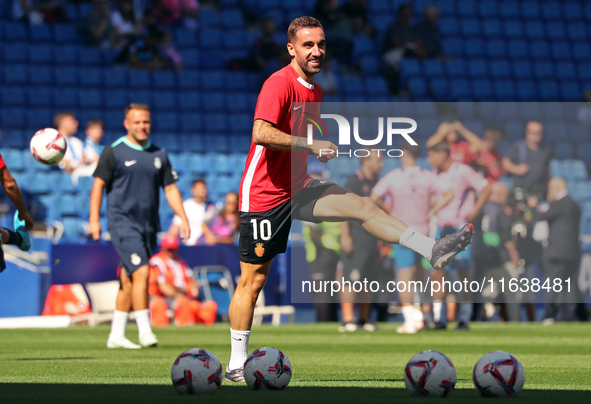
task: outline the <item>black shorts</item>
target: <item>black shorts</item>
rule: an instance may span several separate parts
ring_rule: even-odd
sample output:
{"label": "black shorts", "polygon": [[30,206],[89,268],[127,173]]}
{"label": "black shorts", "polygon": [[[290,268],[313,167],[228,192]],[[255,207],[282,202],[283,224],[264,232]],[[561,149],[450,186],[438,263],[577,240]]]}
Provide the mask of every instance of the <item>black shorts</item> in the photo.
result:
{"label": "black shorts", "polygon": [[271,260],[277,255],[286,251],[291,223],[293,219],[317,223],[321,222],[313,217],[313,212],[316,202],[328,188],[336,184],[332,182],[313,179],[295,196],[281,204],[267,211],[261,212],[240,212],[241,222],[239,245],[240,262],[262,264]]}
{"label": "black shorts", "polygon": [[359,247],[354,249],[350,255],[343,254],[342,260],[343,266],[343,276],[345,280],[350,282],[361,281],[365,279],[369,281],[380,281],[379,276],[382,269],[379,252],[376,248],[366,247]]}
{"label": "black shorts", "polygon": [[152,256],[157,246],[157,237],[155,233],[142,233],[133,229],[129,228],[125,229],[110,230],[111,240],[116,250],[121,261],[121,265],[125,270],[127,275],[131,277],[132,272],[143,266],[148,265],[150,257]]}

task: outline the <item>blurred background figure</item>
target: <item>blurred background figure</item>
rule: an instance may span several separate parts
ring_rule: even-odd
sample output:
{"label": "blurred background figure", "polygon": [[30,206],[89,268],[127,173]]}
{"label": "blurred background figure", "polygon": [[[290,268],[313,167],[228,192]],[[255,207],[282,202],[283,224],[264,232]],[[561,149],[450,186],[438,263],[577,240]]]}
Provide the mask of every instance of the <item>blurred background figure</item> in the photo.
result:
{"label": "blurred background figure", "polygon": [[82,164],[72,172],[72,182],[76,185],[78,182],[78,178],[82,176],[92,176],[96,167],[104,146],[100,144],[101,141],[104,135],[104,121],[97,119],[88,121],[85,131],[86,135],[83,152]]}
{"label": "blurred background figure", "polygon": [[59,166],[65,173],[72,173],[77,168],[83,164],[84,148],[84,143],[79,138],[75,137],[78,130],[79,123],[75,115],[69,112],[61,112],[54,116],[54,123],[57,130],[66,138],[67,144],[67,150]]}
{"label": "blurred background figure", "polygon": [[[215,212],[215,206],[208,202],[208,194],[206,182],[202,179],[198,179],[193,182],[191,189],[192,198],[185,200],[183,204],[189,223],[191,231],[191,235],[185,244],[189,246],[198,244],[203,234],[203,224],[213,216]],[[175,215],[171,226],[168,232],[173,235],[178,235],[181,222],[180,217]],[[208,240],[215,245],[215,239],[211,238]]]}
{"label": "blurred background figure", "polygon": [[180,244],[178,237],[170,234],[165,234],[161,241],[161,251],[150,258],[149,292],[150,296],[150,317],[152,325],[159,327],[169,325],[168,309],[174,310],[174,317],[175,325],[180,326],[193,325],[199,323],[210,325],[214,323],[217,315],[217,305],[215,301],[199,302],[199,286],[192,271],[178,255]]}
{"label": "blurred background figure", "polygon": [[234,244],[237,242],[240,225],[240,219],[238,207],[238,194],[235,192],[228,192],[225,197],[225,203],[220,211],[211,218],[203,223],[203,235],[198,242],[200,244],[204,243],[208,245],[221,244]]}
{"label": "blurred background figure", "polygon": [[108,2],[107,0],[93,0],[93,8],[84,18],[82,22],[82,30],[85,36],[86,42],[89,45],[105,48],[112,47],[116,32],[111,22],[111,13]]}
{"label": "blurred background figure", "polygon": [[37,25],[42,24],[45,22],[68,22],[67,14],[66,1],[62,0],[12,0],[12,16],[14,20],[16,20],[30,23],[32,25]]}
{"label": "blurred background figure", "polygon": [[[580,260],[579,226],[581,214],[580,206],[569,196],[567,183],[563,178],[555,177],[549,181],[548,186],[547,200],[548,204],[547,209],[540,207],[534,213],[535,221],[548,221],[549,227],[547,244],[542,253],[544,274],[546,278],[553,288],[560,279],[562,288],[554,288],[545,294],[545,303],[544,324],[551,324],[556,321],[587,321],[584,310],[579,312],[577,308],[582,299],[577,280],[577,272]],[[528,204],[534,208],[538,203],[536,195],[529,197]],[[570,292],[568,287],[567,281],[570,285]]]}
{"label": "blurred background figure", "polygon": [[422,58],[436,58],[442,56],[442,47],[438,25],[439,21],[439,9],[434,5],[430,5],[425,8],[423,16],[423,21],[418,24],[414,27],[416,41],[414,52],[417,57]]}

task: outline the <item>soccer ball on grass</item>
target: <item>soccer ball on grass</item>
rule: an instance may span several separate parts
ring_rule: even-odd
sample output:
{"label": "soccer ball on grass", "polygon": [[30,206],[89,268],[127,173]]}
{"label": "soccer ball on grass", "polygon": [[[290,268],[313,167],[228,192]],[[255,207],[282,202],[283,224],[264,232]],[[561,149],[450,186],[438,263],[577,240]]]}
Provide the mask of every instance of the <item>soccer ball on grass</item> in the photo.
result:
{"label": "soccer ball on grass", "polygon": [[412,357],[406,365],[404,373],[404,379],[407,390],[414,396],[446,397],[454,389],[456,382],[456,370],[452,362],[443,354],[437,351],[430,350],[419,353]]}
{"label": "soccer ball on grass", "polygon": [[493,351],[483,356],[476,364],[473,371],[473,380],[476,388],[483,397],[516,397],[522,389],[525,381],[525,374],[523,366],[516,357],[509,353],[504,351]]}
{"label": "soccer ball on grass", "polygon": [[286,388],[291,379],[292,373],[292,369],[290,361],[284,353],[277,349],[269,347],[264,347],[254,351],[245,362],[244,373],[245,380],[248,386],[253,390],[282,390]]}
{"label": "soccer ball on grass", "polygon": [[174,387],[179,394],[214,394],[219,388],[222,381],[222,366],[218,358],[212,353],[204,349],[194,348],[184,352],[178,356],[173,365],[171,371],[171,377]]}

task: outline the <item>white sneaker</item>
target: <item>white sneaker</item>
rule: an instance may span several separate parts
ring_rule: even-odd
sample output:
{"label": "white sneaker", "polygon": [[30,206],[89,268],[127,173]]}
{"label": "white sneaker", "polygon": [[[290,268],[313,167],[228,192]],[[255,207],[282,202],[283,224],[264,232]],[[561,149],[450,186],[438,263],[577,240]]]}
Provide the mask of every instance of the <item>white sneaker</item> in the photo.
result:
{"label": "white sneaker", "polygon": [[107,348],[113,349],[117,348],[132,349],[141,349],[140,345],[135,344],[123,336],[119,337],[112,338],[110,336],[107,343]]}
{"label": "white sneaker", "polygon": [[144,347],[155,347],[158,345],[158,341],[156,336],[152,333],[148,334],[146,334],[139,337],[139,341],[141,346]]}
{"label": "white sneaker", "polygon": [[400,334],[414,334],[418,332],[417,328],[414,326],[404,323],[403,325],[399,326],[396,330],[397,333]]}

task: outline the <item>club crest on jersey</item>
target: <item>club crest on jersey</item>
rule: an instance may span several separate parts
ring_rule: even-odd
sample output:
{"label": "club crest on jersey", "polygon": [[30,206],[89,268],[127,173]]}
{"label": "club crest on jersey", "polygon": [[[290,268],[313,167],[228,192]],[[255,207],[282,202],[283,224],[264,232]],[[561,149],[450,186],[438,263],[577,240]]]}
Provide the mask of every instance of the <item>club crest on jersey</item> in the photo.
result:
{"label": "club crest on jersey", "polygon": [[256,255],[259,257],[262,257],[265,251],[264,246],[263,248],[263,243],[257,243],[254,250]]}
{"label": "club crest on jersey", "polygon": [[154,162],[154,167],[155,165],[156,169],[160,169],[162,167],[162,163],[160,158],[159,157],[155,157]]}

